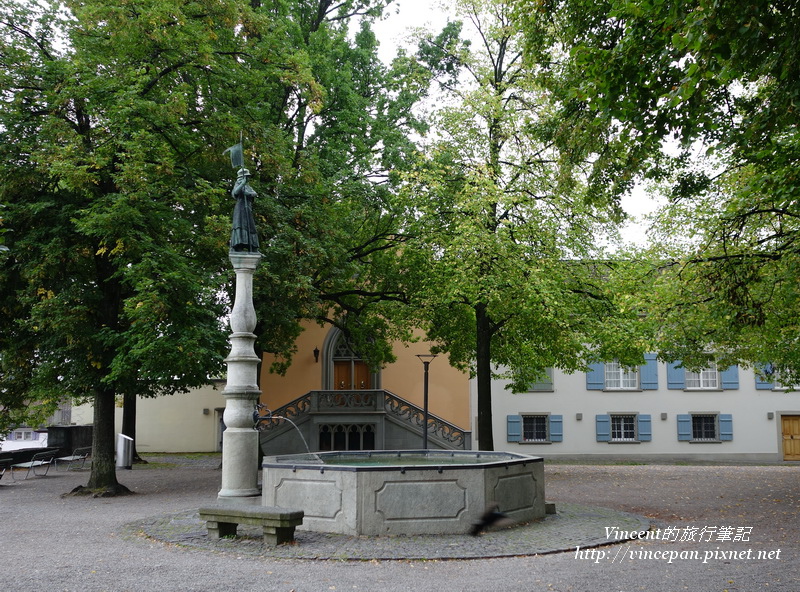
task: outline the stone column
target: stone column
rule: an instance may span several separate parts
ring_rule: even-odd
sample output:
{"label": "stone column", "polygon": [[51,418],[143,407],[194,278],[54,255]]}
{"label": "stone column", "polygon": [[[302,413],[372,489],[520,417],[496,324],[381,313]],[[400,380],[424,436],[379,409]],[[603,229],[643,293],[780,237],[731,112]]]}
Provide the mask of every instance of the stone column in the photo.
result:
{"label": "stone column", "polygon": [[230,337],[231,347],[230,355],[225,360],[228,368],[226,386],[222,394],[227,401],[223,417],[226,428],[223,434],[222,469],[222,485],[217,497],[227,499],[248,497],[261,495],[258,486],[259,433],[254,429],[253,414],[261,393],[257,383],[257,375],[259,359],[254,350],[256,317],[253,301],[253,274],[261,258],[261,253],[231,251],[229,256],[236,274],[235,298],[230,320],[232,332]]}

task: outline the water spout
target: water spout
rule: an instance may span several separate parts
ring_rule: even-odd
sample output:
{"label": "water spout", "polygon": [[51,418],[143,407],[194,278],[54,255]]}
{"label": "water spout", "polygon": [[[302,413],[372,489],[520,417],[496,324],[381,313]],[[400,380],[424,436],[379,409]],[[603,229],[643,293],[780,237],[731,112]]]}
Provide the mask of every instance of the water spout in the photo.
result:
{"label": "water spout", "polygon": [[266,423],[274,419],[284,420],[290,423],[297,432],[306,448],[308,454],[315,457],[320,462],[322,461],[316,454],[312,454],[306,440],[298,426],[290,419],[284,416],[273,415],[272,411],[265,404],[257,404],[254,413],[253,411],[254,429],[255,429],[260,431]]}
{"label": "water spout", "polygon": [[282,419],[290,423],[294,427],[301,439],[307,450],[308,454],[315,456],[320,461],[319,457],[315,454],[311,453],[310,449],[305,438],[304,437],[302,432],[296,424],[290,419],[286,417],[282,416],[272,416],[273,418],[278,419]]}

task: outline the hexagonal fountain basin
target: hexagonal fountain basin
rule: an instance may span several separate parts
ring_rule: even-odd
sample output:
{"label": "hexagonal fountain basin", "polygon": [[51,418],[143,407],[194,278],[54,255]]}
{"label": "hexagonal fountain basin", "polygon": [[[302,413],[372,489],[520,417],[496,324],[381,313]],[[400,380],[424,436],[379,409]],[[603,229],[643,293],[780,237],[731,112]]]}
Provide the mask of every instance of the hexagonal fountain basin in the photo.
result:
{"label": "hexagonal fountain basin", "polygon": [[431,534],[450,534],[465,533],[490,504],[494,503],[514,521],[525,522],[544,517],[545,510],[543,462],[541,458],[505,452],[423,450],[393,451],[331,452],[265,457],[263,462],[262,501],[264,505],[301,509],[305,512],[302,529],[354,535]]}

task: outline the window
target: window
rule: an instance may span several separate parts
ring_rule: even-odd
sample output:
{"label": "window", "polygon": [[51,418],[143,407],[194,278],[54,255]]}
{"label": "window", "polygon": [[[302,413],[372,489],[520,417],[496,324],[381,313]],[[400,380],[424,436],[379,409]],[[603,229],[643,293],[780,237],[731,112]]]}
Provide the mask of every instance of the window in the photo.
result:
{"label": "window", "polygon": [[644,358],[645,364],[632,368],[623,366],[616,360],[606,363],[596,362],[588,365],[589,369],[586,374],[586,390],[612,391],[629,390],[627,391],[658,390],[658,366],[655,354],[645,354]]}
{"label": "window", "polygon": [[706,413],[698,413],[682,414],[677,416],[678,424],[678,440],[697,443],[720,442],[731,441],[733,437],[733,431],[732,414]]}
{"label": "window", "polygon": [[697,414],[692,416],[692,439],[696,441],[701,440],[718,440],[717,425],[717,415],[701,415]]}
{"label": "window", "polygon": [[32,430],[17,430],[12,433],[12,437],[8,440],[23,441],[30,441],[38,439],[38,434]]}
{"label": "window", "polygon": [[678,360],[667,365],[667,389],[703,391],[731,390],[739,388],[738,366],[733,365],[720,371],[715,362],[711,362],[708,367],[698,372],[689,371],[682,367],[682,362]]}
{"label": "window", "polygon": [[756,390],[763,390],[795,391],[800,390],[799,386],[794,384],[784,384],[781,379],[781,372],[770,363],[760,368],[757,368],[756,379]]}
{"label": "window", "polygon": [[704,389],[719,390],[719,376],[716,364],[712,361],[708,367],[703,369],[698,372],[694,372],[686,370],[685,375],[685,389]]}
{"label": "window", "polygon": [[636,441],[635,415],[611,415],[611,441]]}
{"label": "window", "polygon": [[604,370],[604,384],[606,389],[611,390],[630,390],[639,388],[639,374],[637,369],[627,369],[622,366],[616,361],[606,363]]}
{"label": "window", "polygon": [[596,438],[598,442],[621,443],[630,443],[647,442],[652,440],[652,423],[650,414],[626,413],[612,413],[596,415]]}
{"label": "window", "polygon": [[328,451],[335,450],[340,451],[371,450],[375,450],[375,426],[372,424],[321,424],[319,427],[319,440],[318,449],[321,451]]}
{"label": "window", "polygon": [[538,381],[530,384],[527,392],[551,392],[554,390],[553,379],[553,368],[547,368],[545,371],[545,375]]}
{"label": "window", "polygon": [[530,413],[518,415],[507,415],[507,441],[511,442],[535,444],[546,444],[563,441],[563,416],[543,413]]}
{"label": "window", "polygon": [[548,441],[547,429],[548,419],[546,415],[522,415],[522,441],[527,442],[543,442]]}
{"label": "window", "polygon": [[780,372],[776,371],[773,376],[774,385],[774,389],[779,390],[797,390],[797,387],[794,385],[784,385],[781,380]]}

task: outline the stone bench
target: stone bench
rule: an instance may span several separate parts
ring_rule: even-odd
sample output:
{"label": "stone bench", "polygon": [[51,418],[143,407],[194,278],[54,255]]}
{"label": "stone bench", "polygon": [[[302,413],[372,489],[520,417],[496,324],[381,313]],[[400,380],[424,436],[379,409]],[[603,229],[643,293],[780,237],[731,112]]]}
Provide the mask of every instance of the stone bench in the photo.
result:
{"label": "stone bench", "polygon": [[229,536],[236,536],[238,524],[262,526],[265,545],[276,545],[293,542],[295,527],[302,524],[304,511],[271,506],[257,506],[225,504],[217,504],[200,508],[199,513],[201,520],[206,521],[209,538],[219,538]]}

